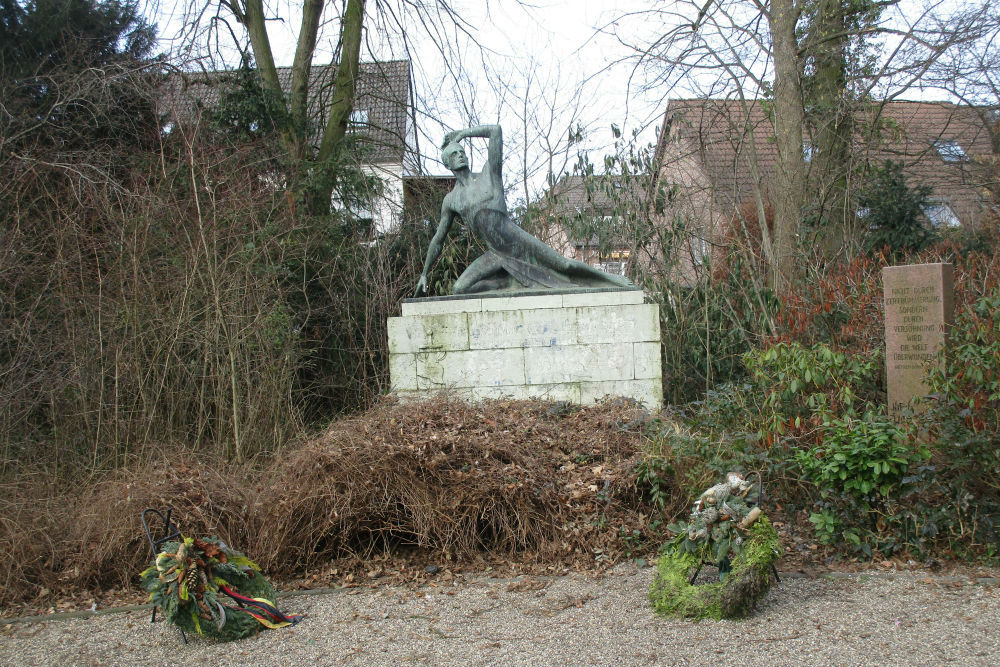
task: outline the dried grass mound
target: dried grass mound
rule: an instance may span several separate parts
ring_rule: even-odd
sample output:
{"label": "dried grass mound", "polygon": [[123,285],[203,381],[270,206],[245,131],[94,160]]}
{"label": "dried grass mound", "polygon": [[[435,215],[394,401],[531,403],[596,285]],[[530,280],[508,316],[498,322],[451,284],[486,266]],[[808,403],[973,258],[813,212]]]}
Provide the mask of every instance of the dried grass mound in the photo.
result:
{"label": "dried grass mound", "polygon": [[65,534],[61,520],[64,512],[54,493],[53,484],[42,475],[30,475],[17,481],[0,485],[0,605],[36,596],[59,585],[58,572],[65,549]]}
{"label": "dried grass mound", "polygon": [[659,515],[636,485],[636,468],[642,460],[642,434],[647,416],[637,405],[622,400],[584,407],[538,401],[497,401],[472,404],[446,398],[402,404],[387,400],[363,414],[340,420],[312,440],[286,447],[275,459],[251,467],[176,448],[157,461],[138,463],[96,481],[79,480],[51,490],[45,503],[35,503],[13,487],[0,496],[6,518],[0,521],[0,578],[0,604],[31,600],[44,586],[63,595],[114,587],[135,587],[134,573],[143,569],[151,556],[138,518],[145,507],[173,507],[175,519],[186,535],[216,536],[257,562],[269,576],[295,577],[333,560],[348,559],[357,564],[374,555],[403,553],[470,564],[483,558],[516,558],[519,563],[593,567],[597,561],[611,562],[641,541],[651,545],[650,517]]}
{"label": "dried grass mound", "polygon": [[135,572],[143,570],[153,558],[140,522],[140,514],[144,508],[174,508],[174,518],[188,534],[219,537],[229,544],[239,546],[252,542],[255,531],[255,518],[250,510],[257,497],[255,473],[251,468],[211,458],[173,456],[167,460],[133,469],[126,469],[93,486],[82,495],[70,533],[74,541],[67,567],[62,576],[65,581],[80,587],[135,586]]}
{"label": "dried grass mound", "polygon": [[259,541],[270,550],[259,555],[266,568],[298,568],[347,554],[363,556],[404,544],[460,558],[486,553],[573,551],[588,539],[575,523],[587,520],[602,503],[607,514],[631,512],[636,500],[633,471],[640,452],[642,409],[623,401],[579,409],[545,402],[490,401],[474,405],[456,400],[441,399],[427,402],[383,405],[360,416],[342,421],[276,464],[267,475],[277,496],[270,519],[263,522]]}

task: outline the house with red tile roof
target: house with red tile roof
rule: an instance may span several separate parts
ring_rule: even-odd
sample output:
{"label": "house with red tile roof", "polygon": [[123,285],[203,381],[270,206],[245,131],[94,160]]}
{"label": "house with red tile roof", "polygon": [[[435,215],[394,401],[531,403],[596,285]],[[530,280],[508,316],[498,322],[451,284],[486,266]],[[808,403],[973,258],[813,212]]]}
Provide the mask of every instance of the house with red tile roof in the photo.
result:
{"label": "house with red tile roof", "polygon": [[[659,186],[677,187],[685,195],[669,214],[687,219],[692,236],[686,252],[691,258],[702,252],[712,255],[730,238],[731,226],[749,211],[766,220],[774,187],[777,156],[773,124],[765,101],[691,99],[668,102],[654,160]],[[991,212],[991,197],[985,179],[991,177],[983,167],[995,159],[989,131],[977,109],[943,102],[893,101],[870,105],[859,117],[849,164],[840,165],[849,192],[863,187],[867,167],[883,165],[887,159],[902,163],[909,186],[925,185],[932,188],[931,203],[925,210],[928,224],[941,227],[960,226],[974,230]],[[806,179],[815,187],[817,181],[811,140],[807,132],[802,151],[811,174]],[[844,217],[852,219],[859,229],[864,225],[864,211],[851,211]]]}
{"label": "house with red tile roof", "polygon": [[630,237],[634,235],[627,227],[626,219],[629,213],[644,209],[646,202],[645,177],[631,178],[609,175],[586,178],[579,175],[567,175],[554,184],[549,193],[545,214],[551,218],[550,222],[542,227],[539,235],[544,241],[567,257],[581,261],[610,273],[625,275],[633,250]]}

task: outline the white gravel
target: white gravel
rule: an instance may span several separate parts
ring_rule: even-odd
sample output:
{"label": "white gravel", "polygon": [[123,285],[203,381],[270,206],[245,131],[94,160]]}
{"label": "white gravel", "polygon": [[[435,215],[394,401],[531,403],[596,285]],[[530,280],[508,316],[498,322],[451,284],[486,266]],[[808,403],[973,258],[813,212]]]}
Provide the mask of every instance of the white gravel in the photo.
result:
{"label": "white gravel", "polygon": [[251,639],[225,644],[192,637],[186,646],[175,629],[161,622],[150,624],[148,612],[133,612],[82,619],[16,623],[0,629],[0,665],[479,665],[1000,665],[1000,600],[995,580],[985,585],[919,573],[867,573],[815,578],[785,576],[761,603],[758,613],[746,621],[690,622],[655,617],[646,598],[653,569],[621,566],[599,579],[580,575],[502,580],[479,576],[456,585],[341,590],[330,594],[282,598],[283,611],[308,614],[297,627],[264,632]]}

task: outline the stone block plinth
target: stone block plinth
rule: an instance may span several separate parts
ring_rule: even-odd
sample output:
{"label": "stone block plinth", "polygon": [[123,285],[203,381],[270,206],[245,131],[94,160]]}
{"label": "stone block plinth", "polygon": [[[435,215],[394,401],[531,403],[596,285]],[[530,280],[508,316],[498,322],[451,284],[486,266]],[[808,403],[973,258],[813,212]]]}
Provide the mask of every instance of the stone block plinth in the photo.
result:
{"label": "stone block plinth", "polygon": [[548,290],[515,295],[462,296],[404,300],[401,315],[388,320],[391,390],[403,397],[427,395],[446,390],[471,399],[498,398],[540,398],[587,404],[608,395],[633,398],[654,409],[662,404],[662,381],[659,318],[656,304],[646,304],[640,290]]}

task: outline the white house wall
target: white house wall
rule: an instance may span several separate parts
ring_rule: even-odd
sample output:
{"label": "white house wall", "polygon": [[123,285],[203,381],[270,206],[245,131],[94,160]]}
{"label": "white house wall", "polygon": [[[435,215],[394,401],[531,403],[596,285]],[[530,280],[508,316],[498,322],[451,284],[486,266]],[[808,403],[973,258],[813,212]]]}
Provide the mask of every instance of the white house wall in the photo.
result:
{"label": "white house wall", "polygon": [[367,175],[379,178],[382,183],[382,196],[376,198],[372,205],[373,232],[377,235],[383,234],[393,231],[401,224],[403,208],[403,176],[404,170],[402,164],[362,165],[362,171]]}

